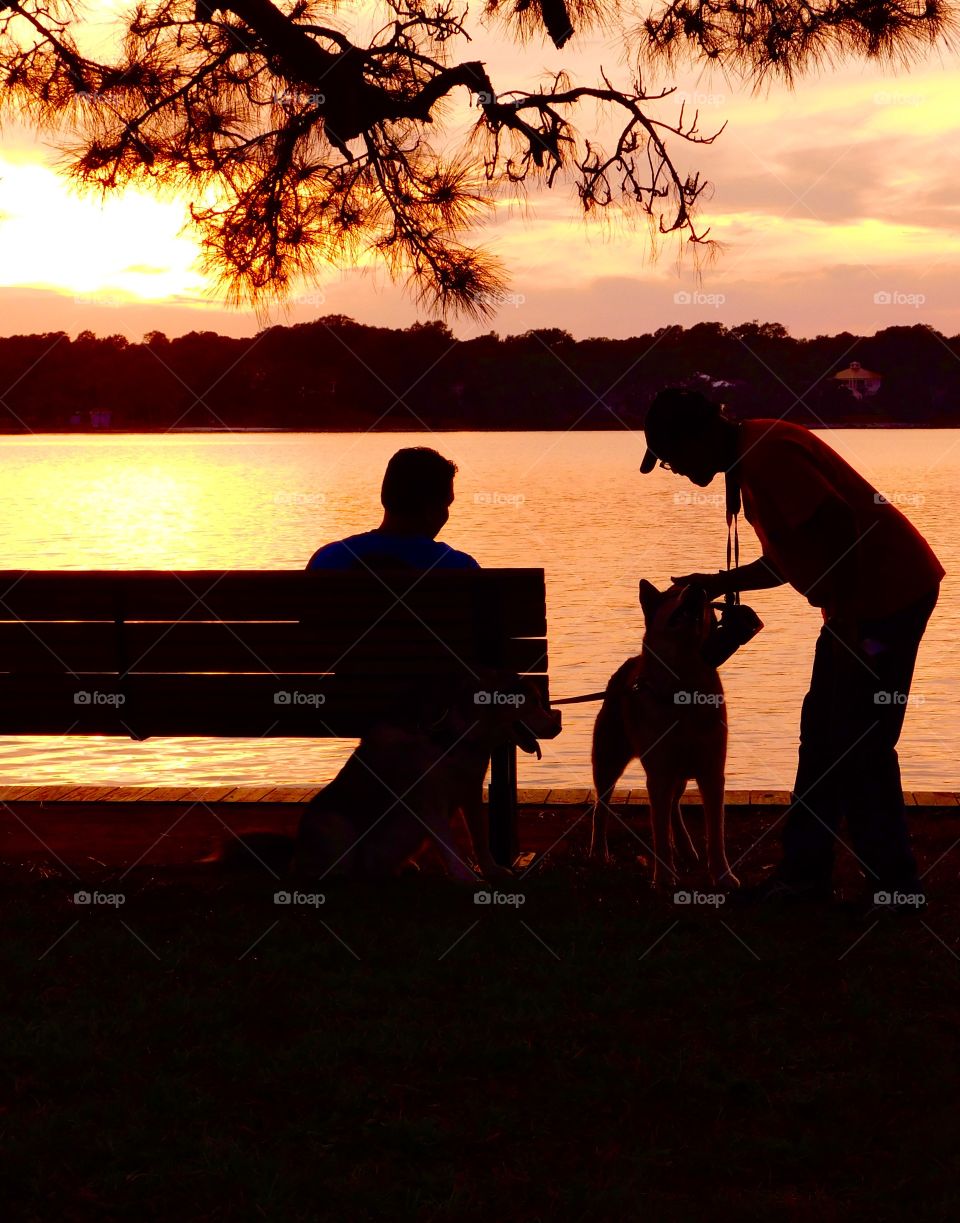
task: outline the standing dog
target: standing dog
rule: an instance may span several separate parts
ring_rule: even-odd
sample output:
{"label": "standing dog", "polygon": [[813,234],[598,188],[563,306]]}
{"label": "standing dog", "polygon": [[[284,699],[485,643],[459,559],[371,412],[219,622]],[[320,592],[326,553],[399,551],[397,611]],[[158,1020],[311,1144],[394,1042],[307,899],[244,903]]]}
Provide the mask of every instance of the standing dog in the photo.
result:
{"label": "standing dog", "polygon": [[646,774],[653,833],[653,886],[672,888],[676,883],[676,846],[690,862],[698,857],[682,817],[679,801],[688,780],[696,780],[704,810],[708,872],[715,887],[739,886],[727,860],[724,839],[724,791],[727,730],[722,684],[717,670],[704,661],[700,651],[716,627],[717,618],[703,591],[695,587],[672,588],[662,592],[643,579],[638,590],[646,626],[640,655],[626,661],[610,679],[594,728],[592,758],[596,796],[590,854],[608,860],[607,827],[611,793],[630,761],[639,758]]}

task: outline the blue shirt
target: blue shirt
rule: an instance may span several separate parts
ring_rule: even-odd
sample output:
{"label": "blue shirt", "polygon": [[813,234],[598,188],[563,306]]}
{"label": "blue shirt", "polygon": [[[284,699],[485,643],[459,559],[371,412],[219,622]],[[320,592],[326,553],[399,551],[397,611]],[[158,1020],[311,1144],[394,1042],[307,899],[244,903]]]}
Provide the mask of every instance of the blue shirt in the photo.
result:
{"label": "blue shirt", "polygon": [[406,536],[389,534],[375,529],[327,544],[316,551],[306,566],[308,570],[403,567],[420,570],[439,569],[479,569],[480,565],[472,556],[426,536]]}

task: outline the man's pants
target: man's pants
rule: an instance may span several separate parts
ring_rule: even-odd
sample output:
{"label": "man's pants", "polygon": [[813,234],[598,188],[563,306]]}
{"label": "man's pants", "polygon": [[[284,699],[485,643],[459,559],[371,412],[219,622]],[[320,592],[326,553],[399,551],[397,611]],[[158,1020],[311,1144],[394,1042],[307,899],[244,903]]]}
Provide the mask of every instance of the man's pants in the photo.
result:
{"label": "man's pants", "polygon": [[784,858],[777,873],[785,882],[829,887],[836,839],[844,815],[847,820],[849,843],[873,889],[916,890],[916,863],[910,848],[896,745],[900,735],[919,644],[939,593],[939,587],[924,598],[882,620],[858,622],[858,650],[840,640],[827,620],[818,638],[810,687],[802,706],[798,771],[783,837]]}

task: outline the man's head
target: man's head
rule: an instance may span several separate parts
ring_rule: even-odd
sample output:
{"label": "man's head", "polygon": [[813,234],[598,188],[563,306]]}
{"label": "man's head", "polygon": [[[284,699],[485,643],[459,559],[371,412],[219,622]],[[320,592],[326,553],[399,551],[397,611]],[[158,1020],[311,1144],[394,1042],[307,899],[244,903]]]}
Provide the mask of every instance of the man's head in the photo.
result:
{"label": "man's head", "polygon": [[454,501],[453,480],[458,468],[455,463],[428,447],[413,447],[399,450],[390,459],[384,475],[381,491],[381,502],[385,511],[385,521],[397,527],[434,538],[449,519],[449,506]]}
{"label": "man's head", "polygon": [[697,391],[673,387],[658,393],[649,407],[644,426],[647,448],[640,470],[644,473],[651,471],[658,461],[675,473],[685,476],[697,485],[707,486],[719,471],[726,469],[730,461],[729,442],[730,424],[719,406]]}

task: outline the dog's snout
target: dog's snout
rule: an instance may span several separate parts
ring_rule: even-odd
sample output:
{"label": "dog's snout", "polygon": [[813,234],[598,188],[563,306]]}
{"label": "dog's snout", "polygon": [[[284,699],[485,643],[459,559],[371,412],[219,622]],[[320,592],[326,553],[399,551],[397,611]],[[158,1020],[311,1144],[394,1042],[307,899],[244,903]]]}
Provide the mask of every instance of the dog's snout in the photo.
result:
{"label": "dog's snout", "polygon": [[546,740],[556,738],[562,730],[562,716],[561,711],[539,707],[523,716],[522,723],[526,730],[537,740]]}
{"label": "dog's snout", "polygon": [[545,712],[549,729],[539,735],[540,738],[552,738],[556,737],[561,733],[562,727],[562,713],[558,710],[549,710]]}

